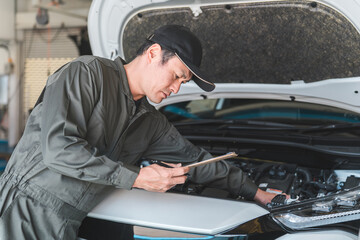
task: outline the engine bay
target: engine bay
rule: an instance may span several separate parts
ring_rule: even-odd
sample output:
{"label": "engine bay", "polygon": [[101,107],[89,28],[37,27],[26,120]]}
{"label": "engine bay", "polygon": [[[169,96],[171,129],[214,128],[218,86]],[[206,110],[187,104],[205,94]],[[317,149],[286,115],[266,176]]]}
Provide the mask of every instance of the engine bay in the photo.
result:
{"label": "engine bay", "polygon": [[[326,196],[356,187],[360,185],[360,170],[334,169],[327,169],[304,167],[295,164],[254,161],[253,160],[237,158],[226,160],[231,165],[241,168],[254,183],[261,189],[265,191],[280,194],[285,193],[291,197],[279,205],[288,204],[294,201],[297,202]],[[209,197],[235,199],[242,199],[242,196],[235,196],[228,192],[223,190],[212,188],[198,184],[188,182],[182,185],[178,185],[170,191],[175,192]],[[268,207],[276,206],[280,204],[274,201],[273,205],[269,204]]]}

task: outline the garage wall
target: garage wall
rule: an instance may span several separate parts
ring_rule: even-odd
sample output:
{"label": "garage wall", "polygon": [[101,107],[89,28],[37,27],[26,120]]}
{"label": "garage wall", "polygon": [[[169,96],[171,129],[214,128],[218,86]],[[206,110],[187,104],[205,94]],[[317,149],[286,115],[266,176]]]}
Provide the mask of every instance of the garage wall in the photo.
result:
{"label": "garage wall", "polygon": [[[15,146],[20,138],[24,128],[27,115],[45,83],[47,76],[64,63],[78,56],[78,51],[76,45],[66,36],[73,31],[79,33],[76,28],[83,28],[87,26],[86,20],[91,2],[91,0],[82,0],[64,1],[65,4],[49,8],[49,16],[50,20],[48,26],[40,26],[36,21],[36,16],[39,4],[43,4],[47,9],[51,0],[0,0],[0,44],[5,43],[9,47],[14,65],[14,71],[7,77],[8,87],[8,96],[3,97],[7,99],[8,109],[8,128],[5,135],[0,137],[8,140],[10,146]],[[0,75],[5,75],[4,67],[8,60],[8,53],[4,50],[0,48]],[[49,35],[51,40],[48,45],[48,27],[52,28]],[[62,29],[56,37],[57,29]],[[35,33],[32,40],[31,40],[32,33]],[[30,70],[33,68],[40,68],[37,70]]]}
{"label": "garage wall", "polygon": [[79,56],[79,51],[75,42],[68,37],[71,36],[78,36],[80,32],[80,28],[58,28],[56,29],[39,29],[29,30],[25,32],[24,45],[25,66],[24,71],[24,80],[23,111],[25,118],[27,118],[29,112],[33,107],[44,86],[49,75],[56,71],[61,66]]}
{"label": "garage wall", "polygon": [[[2,88],[0,93],[2,96],[1,104],[2,104],[0,113],[2,122],[0,122],[2,127],[0,133],[0,139],[8,139],[12,146],[17,142],[19,134],[19,111],[16,109],[19,104],[19,98],[14,97],[10,103],[8,100],[9,96],[13,94],[19,80],[17,73],[17,65],[11,74],[7,74],[6,68],[7,62],[8,64],[9,52],[4,48],[0,48],[0,72]],[[0,0],[0,44],[5,45],[10,52],[13,62],[17,62],[17,46],[15,40],[15,1],[4,0]],[[12,129],[8,128],[8,121],[13,127]],[[4,91],[8,91],[6,97]]]}
{"label": "garage wall", "polygon": [[15,6],[15,2],[14,0],[8,1],[10,0],[0,0],[0,30],[1,28],[0,35],[0,39],[12,39],[14,38],[15,16],[15,10],[14,12]]}

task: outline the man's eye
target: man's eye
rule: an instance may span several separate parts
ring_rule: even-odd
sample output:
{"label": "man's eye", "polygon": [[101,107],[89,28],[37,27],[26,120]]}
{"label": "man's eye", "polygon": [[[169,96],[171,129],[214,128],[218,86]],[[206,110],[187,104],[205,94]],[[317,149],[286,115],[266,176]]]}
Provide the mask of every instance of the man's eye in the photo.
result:
{"label": "man's eye", "polygon": [[178,79],[181,78],[177,75],[175,75],[175,79]]}

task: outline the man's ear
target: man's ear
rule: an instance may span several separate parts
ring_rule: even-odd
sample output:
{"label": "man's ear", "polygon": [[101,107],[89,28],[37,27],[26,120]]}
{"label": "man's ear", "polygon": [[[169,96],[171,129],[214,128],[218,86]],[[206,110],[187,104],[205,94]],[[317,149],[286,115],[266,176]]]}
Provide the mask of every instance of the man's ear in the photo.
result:
{"label": "man's ear", "polygon": [[155,43],[147,49],[146,54],[147,59],[148,63],[150,63],[154,61],[159,61],[160,58],[161,60],[162,53],[161,55],[161,50],[162,50],[160,45],[156,43]]}

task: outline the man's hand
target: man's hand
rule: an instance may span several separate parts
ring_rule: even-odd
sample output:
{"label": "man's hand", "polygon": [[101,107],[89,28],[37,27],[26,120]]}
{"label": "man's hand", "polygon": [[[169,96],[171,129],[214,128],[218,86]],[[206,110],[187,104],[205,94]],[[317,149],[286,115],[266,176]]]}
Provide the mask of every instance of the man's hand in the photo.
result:
{"label": "man's hand", "polygon": [[173,187],[178,184],[183,184],[186,180],[187,176],[183,176],[189,171],[189,167],[181,167],[181,164],[173,164],[165,163],[173,168],[162,167],[156,164],[151,165],[140,169],[139,174],[134,183],[133,187],[140,188],[144,189],[148,191],[159,192],[165,192]]}
{"label": "man's hand", "polygon": [[[266,205],[266,204],[271,202],[271,200],[278,194],[272,193],[271,193],[264,191],[260,189],[258,189],[254,198],[255,201],[261,204]],[[286,196],[287,200],[289,197],[287,194]]]}

